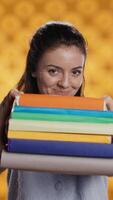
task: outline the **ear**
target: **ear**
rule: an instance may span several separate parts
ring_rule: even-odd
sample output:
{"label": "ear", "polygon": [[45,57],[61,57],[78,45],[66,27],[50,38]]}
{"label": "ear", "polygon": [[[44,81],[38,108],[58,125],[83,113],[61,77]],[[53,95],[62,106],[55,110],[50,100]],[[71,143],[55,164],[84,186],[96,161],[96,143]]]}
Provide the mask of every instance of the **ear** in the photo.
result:
{"label": "ear", "polygon": [[31,76],[32,74],[32,77],[36,78],[36,72],[32,72]]}

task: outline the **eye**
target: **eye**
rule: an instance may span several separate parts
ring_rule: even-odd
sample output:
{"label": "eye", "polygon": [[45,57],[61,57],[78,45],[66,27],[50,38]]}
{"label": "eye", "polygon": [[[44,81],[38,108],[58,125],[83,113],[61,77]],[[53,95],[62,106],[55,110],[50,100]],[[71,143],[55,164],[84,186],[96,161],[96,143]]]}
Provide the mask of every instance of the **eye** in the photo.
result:
{"label": "eye", "polygon": [[72,71],[72,75],[76,77],[80,75],[82,72],[82,70],[75,69],[73,70]]}
{"label": "eye", "polygon": [[52,76],[54,76],[58,74],[58,69],[54,68],[50,68],[49,70],[48,68],[48,73]]}

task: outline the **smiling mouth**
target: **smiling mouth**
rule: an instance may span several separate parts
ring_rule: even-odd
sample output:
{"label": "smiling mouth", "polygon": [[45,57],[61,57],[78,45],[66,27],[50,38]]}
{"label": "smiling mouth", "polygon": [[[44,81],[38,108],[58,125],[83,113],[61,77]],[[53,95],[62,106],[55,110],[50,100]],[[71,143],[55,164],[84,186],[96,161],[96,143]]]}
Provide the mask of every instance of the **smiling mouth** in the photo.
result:
{"label": "smiling mouth", "polygon": [[55,90],[55,95],[56,95],[69,96],[70,95],[70,91],[59,91]]}

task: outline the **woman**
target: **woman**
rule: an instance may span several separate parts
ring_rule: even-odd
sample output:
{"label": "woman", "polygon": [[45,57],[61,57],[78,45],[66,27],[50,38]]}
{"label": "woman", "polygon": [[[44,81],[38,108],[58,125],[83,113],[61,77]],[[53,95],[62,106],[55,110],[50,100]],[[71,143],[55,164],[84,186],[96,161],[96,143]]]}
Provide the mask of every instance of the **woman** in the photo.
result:
{"label": "woman", "polygon": [[[77,29],[71,25],[67,23],[57,22],[52,22],[46,24],[38,29],[31,40],[30,47],[27,58],[26,68],[24,73],[22,77],[17,85],[17,90],[12,90],[7,96],[2,103],[0,108],[1,112],[1,139],[1,147],[0,145],[1,150],[7,142],[7,132],[8,120],[11,110],[14,99],[17,94],[21,91],[28,93],[42,93],[52,95],[77,96],[83,96],[84,88],[84,70],[87,51],[87,45],[85,40],[81,33]],[[35,172],[31,172],[15,170],[10,170],[8,174],[8,181],[9,187],[8,200],[46,200],[44,199],[53,200],[59,200],[63,199],[72,200],[108,200],[107,191],[107,178],[100,176],[79,176],[47,173]],[[106,97],[106,104],[109,110],[113,110],[113,101],[110,97]]]}

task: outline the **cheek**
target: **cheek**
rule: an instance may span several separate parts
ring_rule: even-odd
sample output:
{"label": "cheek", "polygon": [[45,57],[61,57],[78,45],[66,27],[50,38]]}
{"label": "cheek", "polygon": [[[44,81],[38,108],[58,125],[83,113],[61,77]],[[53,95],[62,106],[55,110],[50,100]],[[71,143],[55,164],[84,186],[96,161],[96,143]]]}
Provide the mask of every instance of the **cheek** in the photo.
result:
{"label": "cheek", "polygon": [[39,78],[39,82],[38,80],[40,86],[50,87],[51,86],[55,84],[56,84],[57,80],[57,78],[53,77],[52,77],[46,73],[42,73],[44,74],[40,74]]}
{"label": "cheek", "polygon": [[73,78],[72,81],[72,87],[74,88],[78,88],[82,85],[83,81],[83,76],[81,76],[77,78]]}

